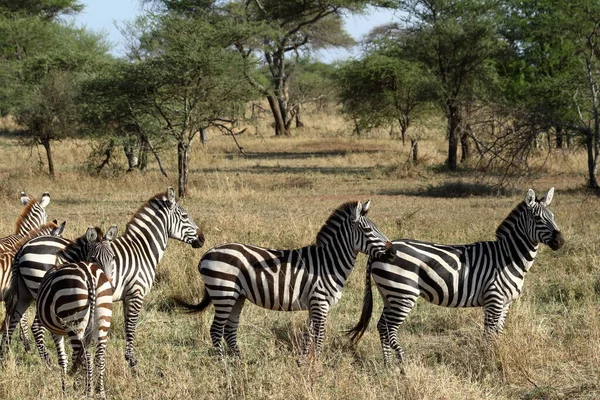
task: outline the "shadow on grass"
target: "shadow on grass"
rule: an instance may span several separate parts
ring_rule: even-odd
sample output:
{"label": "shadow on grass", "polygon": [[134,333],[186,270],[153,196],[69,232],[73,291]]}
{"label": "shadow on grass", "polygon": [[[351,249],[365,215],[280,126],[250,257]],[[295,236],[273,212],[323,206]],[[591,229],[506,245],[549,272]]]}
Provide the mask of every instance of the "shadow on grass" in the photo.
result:
{"label": "shadow on grass", "polygon": [[381,195],[401,195],[422,197],[443,198],[457,198],[480,197],[488,197],[497,196],[508,197],[521,194],[522,190],[507,188],[481,183],[471,183],[460,181],[456,181],[433,185],[427,185],[423,187],[415,189],[391,190],[384,190],[377,193]]}
{"label": "shadow on grass", "polygon": [[226,169],[214,168],[190,170],[190,172],[201,172],[206,174],[217,173],[243,173],[261,175],[284,174],[297,174],[301,175],[305,174],[318,173],[332,175],[372,175],[374,170],[372,167],[320,167],[316,166],[312,167],[308,166],[297,167],[283,166],[251,166],[253,167],[242,168]]}
{"label": "shadow on grass", "polygon": [[[257,160],[271,160],[276,159],[289,160],[300,159],[321,158],[345,156],[351,154],[369,154],[380,153],[382,150],[359,150],[361,149],[345,150],[342,149],[338,150],[321,151],[305,152],[266,152],[246,153],[246,159]],[[225,155],[226,158],[231,159],[240,157],[239,151],[234,153],[229,153]]]}

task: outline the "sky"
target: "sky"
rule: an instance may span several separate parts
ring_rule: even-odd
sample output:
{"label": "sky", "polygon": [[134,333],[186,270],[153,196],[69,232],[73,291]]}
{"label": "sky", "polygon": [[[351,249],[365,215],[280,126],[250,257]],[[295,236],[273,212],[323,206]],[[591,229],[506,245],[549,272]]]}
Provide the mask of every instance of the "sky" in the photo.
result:
{"label": "sky", "polygon": [[[131,21],[143,11],[140,0],[81,0],[85,6],[84,10],[74,18],[76,25],[85,26],[93,31],[105,33],[109,41],[115,48],[111,51],[117,56],[123,56],[125,50],[122,36],[117,26],[122,26],[124,22]],[[380,9],[369,9],[368,15],[345,17],[345,29],[358,41],[364,35],[368,33],[373,27],[387,23],[393,20],[393,15],[392,11]],[[323,62],[331,62],[353,56],[359,53],[357,48],[350,51],[342,49],[323,50],[314,55]]]}

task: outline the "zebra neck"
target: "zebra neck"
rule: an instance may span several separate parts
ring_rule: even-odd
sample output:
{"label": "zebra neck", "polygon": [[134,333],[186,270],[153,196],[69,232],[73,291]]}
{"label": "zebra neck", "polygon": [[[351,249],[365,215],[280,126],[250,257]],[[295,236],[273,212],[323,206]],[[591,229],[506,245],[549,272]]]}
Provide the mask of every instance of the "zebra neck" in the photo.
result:
{"label": "zebra neck", "polygon": [[538,244],[530,242],[527,237],[516,235],[508,235],[498,238],[499,245],[504,262],[503,261],[504,267],[510,265],[526,273],[531,267],[537,254]]}
{"label": "zebra neck", "polygon": [[331,279],[341,288],[350,275],[355,265],[358,253],[351,247],[343,248],[345,241],[341,241],[333,244],[329,243],[325,245],[317,246],[321,251],[322,263],[322,269],[321,273],[332,278]]}

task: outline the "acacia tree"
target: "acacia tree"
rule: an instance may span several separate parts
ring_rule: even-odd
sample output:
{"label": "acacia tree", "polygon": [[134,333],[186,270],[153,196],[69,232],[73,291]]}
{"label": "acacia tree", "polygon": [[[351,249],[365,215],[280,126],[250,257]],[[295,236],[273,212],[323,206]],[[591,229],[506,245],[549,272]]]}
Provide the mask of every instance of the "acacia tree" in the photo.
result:
{"label": "acacia tree", "polygon": [[358,60],[352,60],[340,65],[336,78],[336,84],[343,107],[343,111],[352,117],[356,124],[358,130],[371,128],[385,125],[393,127],[396,122],[400,128],[400,137],[405,144],[406,133],[412,121],[419,112],[425,110],[428,104],[436,99],[436,88],[433,77],[429,72],[417,63],[405,60],[397,56],[390,54],[390,49],[378,48]]}
{"label": "acacia tree", "polygon": [[243,22],[248,28],[240,31],[234,39],[235,47],[246,57],[250,57],[254,54],[260,54],[269,71],[270,83],[266,85],[250,77],[250,81],[267,99],[273,116],[276,135],[289,135],[291,124],[289,98],[289,83],[294,70],[294,64],[290,59],[290,54],[296,55],[301,51],[309,51],[332,47],[347,47],[354,43],[352,39],[343,29],[343,14],[349,12],[362,12],[369,2],[365,0],[295,0],[291,1],[273,0],[237,0],[227,6],[228,13],[234,20]]}
{"label": "acacia tree", "polygon": [[178,158],[178,193],[180,197],[185,197],[187,193],[189,170],[189,156],[194,137],[201,131],[211,126],[220,126],[229,124],[234,120],[240,105],[252,98],[254,94],[245,76],[245,72],[248,64],[237,51],[228,47],[226,40],[218,26],[208,18],[191,18],[175,13],[153,15],[150,29],[142,39],[140,52],[146,55],[132,63],[129,78],[134,82],[133,86],[144,90],[136,104],[138,114],[151,118],[151,122],[160,128],[162,134],[170,137],[176,143]]}
{"label": "acacia tree", "polygon": [[74,97],[78,89],[78,84],[84,75],[97,69],[106,59],[107,48],[100,36],[62,24],[53,19],[60,15],[74,13],[82,7],[74,1],[55,1],[44,1],[19,2],[8,4],[0,3],[0,113],[4,115],[12,115],[23,129],[28,143],[34,145],[42,145],[45,149],[49,174],[53,179],[55,175],[51,142],[72,135],[78,130]]}
{"label": "acacia tree", "polygon": [[566,3],[553,0],[526,2],[507,0],[504,7],[506,15],[503,31],[508,47],[509,54],[499,61],[506,75],[504,95],[511,107],[510,119],[532,132],[515,141],[517,149],[523,149],[542,133],[547,134],[552,129],[556,132],[556,146],[561,148],[564,134],[580,138],[586,149],[588,173],[586,186],[598,189],[597,167],[600,154],[600,100],[598,96],[598,86],[600,82],[600,5],[593,1],[581,0]]}
{"label": "acacia tree", "polygon": [[457,170],[458,143],[461,137],[466,105],[477,100],[476,91],[486,85],[486,81],[492,80],[491,75],[496,73],[493,67],[494,58],[501,46],[497,32],[498,21],[497,2],[489,0],[394,0],[386,3],[405,13],[405,33],[402,38],[404,50],[402,56],[419,62],[435,75],[441,93],[438,102],[447,119],[448,156],[447,165],[450,170]]}

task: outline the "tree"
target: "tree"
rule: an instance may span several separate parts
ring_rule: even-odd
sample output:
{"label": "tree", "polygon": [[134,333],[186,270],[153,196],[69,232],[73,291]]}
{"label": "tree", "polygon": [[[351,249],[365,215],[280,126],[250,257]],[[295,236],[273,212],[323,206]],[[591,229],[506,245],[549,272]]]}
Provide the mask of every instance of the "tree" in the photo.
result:
{"label": "tree", "polygon": [[267,99],[274,119],[276,135],[289,135],[292,121],[290,117],[289,90],[290,80],[294,72],[294,64],[290,62],[288,53],[297,55],[301,52],[331,47],[345,47],[353,44],[352,38],[344,31],[342,16],[344,12],[361,12],[368,2],[364,0],[319,0],[297,1],[268,0],[264,1],[252,0],[238,0],[229,4],[227,8],[230,17],[247,25],[245,30],[241,30],[233,42],[242,55],[249,57],[257,52],[261,54],[269,72],[270,81],[267,86],[254,79],[249,78],[252,83]]}
{"label": "tree", "polygon": [[526,135],[523,140],[531,141],[541,132],[549,132],[551,128],[555,129],[557,145],[562,145],[562,135],[570,133],[580,137],[587,151],[588,176],[587,187],[598,188],[597,167],[600,149],[600,114],[598,94],[600,59],[600,37],[598,31],[600,27],[600,6],[593,1],[583,0],[565,3],[552,0],[532,2],[507,1],[505,6],[506,16],[503,32],[509,47],[510,54],[502,61],[506,72],[505,96],[518,112],[513,114],[513,119],[523,126],[531,127],[532,134]]}
{"label": "tree", "polygon": [[210,16],[191,18],[180,13],[170,12],[150,16],[149,30],[140,39],[140,47],[136,52],[144,55],[128,66],[127,80],[131,86],[125,90],[134,89],[137,99],[131,103],[142,130],[160,129],[160,134],[169,136],[176,143],[178,158],[178,193],[181,198],[187,195],[189,169],[189,156],[194,137],[201,131],[211,126],[226,127],[232,123],[245,102],[253,97],[254,93],[246,78],[248,63],[238,52],[230,47],[219,25],[214,24]]}
{"label": "tree", "polygon": [[407,16],[405,20],[405,34],[401,36],[404,56],[421,63],[436,76],[441,93],[438,103],[446,116],[447,122],[448,154],[447,165],[450,170],[457,170],[458,143],[461,137],[466,105],[478,98],[477,91],[486,86],[487,82],[493,81],[494,68],[492,68],[495,55],[501,47],[497,31],[498,21],[497,2],[489,0],[399,0],[385,3],[392,4]]}
{"label": "tree", "polygon": [[77,116],[74,98],[78,90],[78,83],[83,75],[90,73],[106,60],[108,47],[104,43],[101,37],[83,30],[60,24],[51,20],[17,14],[12,16],[2,15],[0,19],[0,32],[0,46],[0,114],[4,115],[11,114],[23,128],[30,144],[34,145],[41,144],[45,149],[49,174],[53,179],[55,174],[51,142],[72,135],[77,132]]}
{"label": "tree", "polygon": [[421,111],[425,109],[428,103],[436,99],[436,88],[433,77],[428,71],[416,62],[409,61],[397,56],[387,48],[378,48],[366,54],[362,59],[345,62],[339,66],[336,82],[344,112],[352,117],[357,125],[357,129],[366,129],[386,125],[393,127],[396,122],[400,128],[400,136],[405,144],[407,131],[414,117]]}

